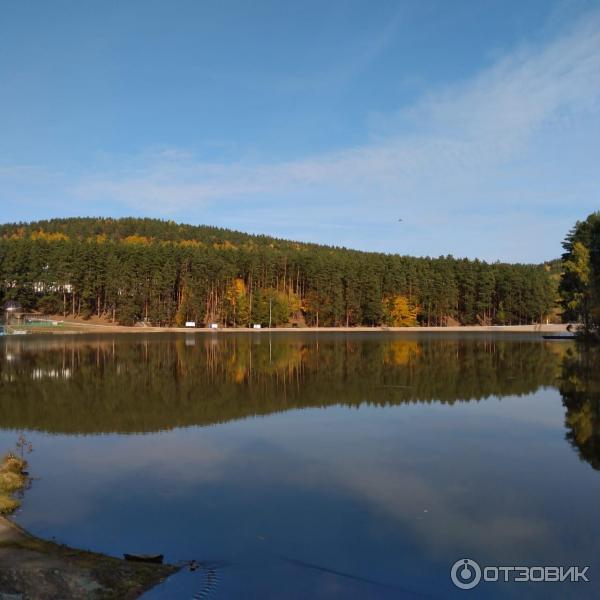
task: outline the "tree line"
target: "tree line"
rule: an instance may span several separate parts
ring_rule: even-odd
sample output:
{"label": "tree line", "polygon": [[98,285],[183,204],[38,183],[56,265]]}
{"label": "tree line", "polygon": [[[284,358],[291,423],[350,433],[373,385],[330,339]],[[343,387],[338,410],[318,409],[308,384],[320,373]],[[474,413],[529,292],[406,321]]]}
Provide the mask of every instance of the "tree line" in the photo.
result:
{"label": "tree line", "polygon": [[96,315],[124,325],[142,321],[157,325],[182,325],[187,321],[206,324],[215,322],[227,326],[247,326],[254,323],[277,326],[382,326],[470,324],[526,324],[544,321],[555,305],[556,291],[552,265],[490,263],[447,256],[419,258],[295,242],[212,227],[185,225],[153,219],[72,218],[0,225],[0,300],[17,300],[25,309],[44,313],[88,317]]}
{"label": "tree line", "polygon": [[562,274],[559,288],[563,310],[563,320],[579,322],[587,334],[592,337],[598,337],[600,325],[600,212],[595,212],[588,216],[586,220],[577,222],[567,236],[563,243],[564,253],[562,257]]}

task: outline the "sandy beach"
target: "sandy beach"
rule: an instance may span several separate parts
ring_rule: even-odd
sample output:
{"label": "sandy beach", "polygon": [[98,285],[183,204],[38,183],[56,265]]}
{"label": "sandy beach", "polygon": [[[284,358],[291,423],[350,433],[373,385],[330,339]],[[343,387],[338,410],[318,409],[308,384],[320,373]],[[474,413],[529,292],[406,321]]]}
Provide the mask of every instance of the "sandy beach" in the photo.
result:
{"label": "sandy beach", "polygon": [[554,333],[558,334],[567,332],[567,324],[543,324],[494,326],[478,326],[472,325],[466,326],[430,327],[388,327],[384,326],[370,327],[278,327],[255,329],[247,327],[221,327],[217,329],[202,327],[180,327],[132,326],[124,326],[115,324],[81,320],[67,320],[60,320],[58,325],[53,327],[41,327],[29,326],[19,328],[35,333],[67,334],[78,333],[205,333],[213,334],[246,333],[256,334],[283,333],[387,333],[391,332],[410,334],[419,333],[534,333],[547,334]]}

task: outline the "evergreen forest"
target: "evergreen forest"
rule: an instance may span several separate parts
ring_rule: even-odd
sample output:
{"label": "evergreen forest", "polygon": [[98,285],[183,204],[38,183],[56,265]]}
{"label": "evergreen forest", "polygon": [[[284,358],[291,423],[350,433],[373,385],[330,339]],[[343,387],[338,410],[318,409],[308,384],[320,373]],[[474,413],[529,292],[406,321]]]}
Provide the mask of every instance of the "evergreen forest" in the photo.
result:
{"label": "evergreen forest", "polygon": [[207,226],[194,226],[153,219],[125,218],[68,218],[0,225],[0,302],[17,301],[26,311],[85,318],[96,316],[126,326],[141,322],[159,326],[180,326],[191,320],[202,326],[212,323],[233,327],[262,326],[441,326],[455,324],[527,324],[544,322],[552,312],[557,298],[556,264],[505,264],[445,256],[435,258],[402,256],[290,241]]}

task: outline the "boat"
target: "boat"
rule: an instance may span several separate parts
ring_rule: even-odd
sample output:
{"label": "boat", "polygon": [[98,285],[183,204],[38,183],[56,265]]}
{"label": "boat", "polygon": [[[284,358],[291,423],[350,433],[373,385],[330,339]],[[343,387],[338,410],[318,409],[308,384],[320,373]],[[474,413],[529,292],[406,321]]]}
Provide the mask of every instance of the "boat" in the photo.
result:
{"label": "boat", "polygon": [[132,554],[124,553],[124,559],[128,561],[139,562],[144,562],[151,563],[162,564],[164,559],[164,554]]}

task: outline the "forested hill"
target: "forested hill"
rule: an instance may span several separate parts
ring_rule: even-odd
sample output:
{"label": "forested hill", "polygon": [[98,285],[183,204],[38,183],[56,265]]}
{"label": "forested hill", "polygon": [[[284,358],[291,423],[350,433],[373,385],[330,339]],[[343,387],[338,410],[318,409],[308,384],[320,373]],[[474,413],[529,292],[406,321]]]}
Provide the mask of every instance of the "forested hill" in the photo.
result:
{"label": "forested hill", "polygon": [[280,325],[442,325],[456,322],[464,324],[511,324],[541,322],[553,308],[556,294],[555,274],[549,265],[504,264],[446,257],[422,258],[359,251],[276,239],[212,227],[184,225],[152,219],[114,219],[76,218],[0,225],[0,292],[2,302],[18,300],[25,308],[51,314],[89,316],[97,314],[127,325],[142,320],[158,325],[180,325],[189,320],[202,324],[216,322],[231,326],[246,326],[253,323]]}
{"label": "forested hill", "polygon": [[[14,224],[0,224],[0,236],[4,238],[16,235],[31,236],[38,235],[42,232],[79,240],[92,240],[101,235],[103,239],[116,242],[131,241],[133,237],[141,237],[154,242],[169,242],[178,243],[194,241],[209,245],[229,243],[238,246],[247,244],[257,246],[297,247],[298,243],[262,235],[254,235],[227,229],[202,225],[191,225],[147,218],[66,218]],[[301,243],[307,247],[319,247],[315,244]]]}

